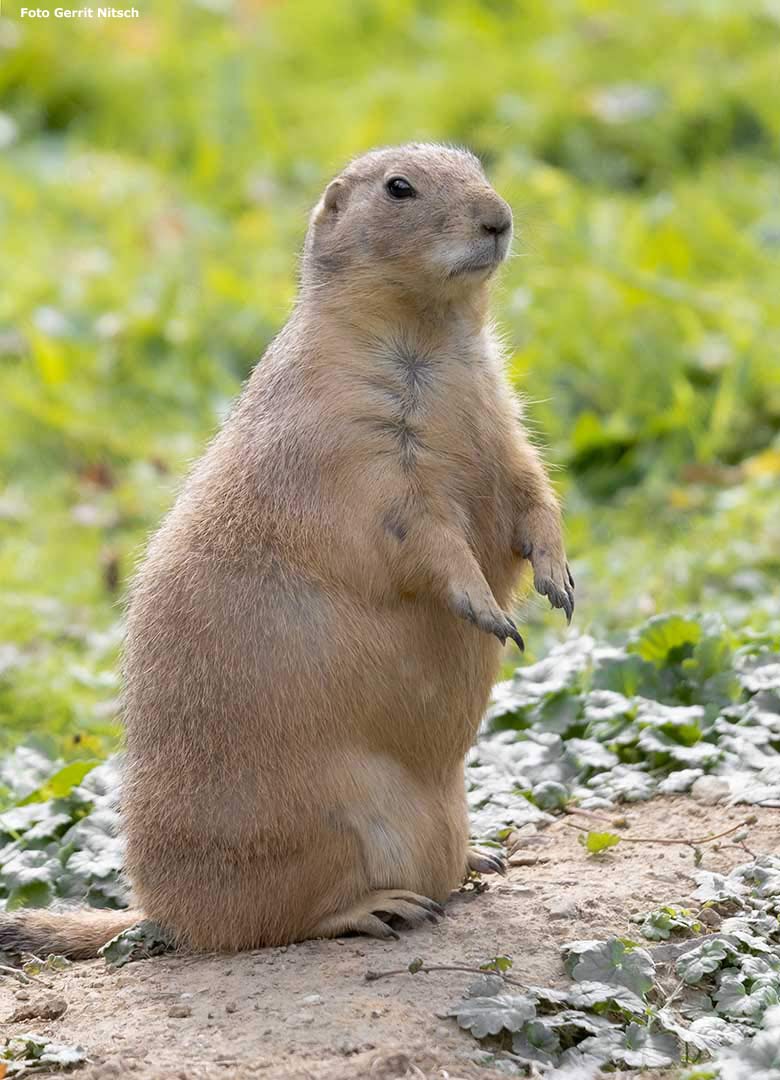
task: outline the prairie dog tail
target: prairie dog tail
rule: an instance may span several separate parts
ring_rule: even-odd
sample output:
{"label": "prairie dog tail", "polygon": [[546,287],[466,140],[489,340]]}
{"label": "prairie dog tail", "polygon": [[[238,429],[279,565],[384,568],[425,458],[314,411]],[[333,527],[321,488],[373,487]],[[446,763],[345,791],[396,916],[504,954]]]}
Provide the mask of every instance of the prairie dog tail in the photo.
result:
{"label": "prairie dog tail", "polygon": [[96,957],[100,948],[119,933],[133,926],[143,918],[143,913],[138,910],[112,910],[83,907],[69,910],[28,909],[10,914],[0,914],[0,954],[4,951],[13,954],[30,953],[44,958],[49,954],[62,955],[74,960],[84,960]]}

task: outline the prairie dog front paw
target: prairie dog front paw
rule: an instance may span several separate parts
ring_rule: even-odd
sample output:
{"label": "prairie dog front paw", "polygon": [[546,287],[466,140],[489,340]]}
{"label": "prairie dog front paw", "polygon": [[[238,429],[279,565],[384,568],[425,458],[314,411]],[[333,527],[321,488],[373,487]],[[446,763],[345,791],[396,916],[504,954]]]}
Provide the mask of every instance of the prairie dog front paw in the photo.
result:
{"label": "prairie dog front paw", "polygon": [[565,555],[559,510],[555,507],[537,509],[529,512],[520,524],[517,547],[519,554],[530,561],[534,572],[534,586],[537,592],[549,599],[551,606],[563,610],[570,624],[575,604],[575,583]]}
{"label": "prairie dog front paw", "polygon": [[489,589],[465,586],[453,586],[450,591],[449,605],[454,614],[472,623],[484,632],[496,636],[503,645],[508,637],[512,639],[521,651],[525,649],[524,642],[513,620],[501,610]]}

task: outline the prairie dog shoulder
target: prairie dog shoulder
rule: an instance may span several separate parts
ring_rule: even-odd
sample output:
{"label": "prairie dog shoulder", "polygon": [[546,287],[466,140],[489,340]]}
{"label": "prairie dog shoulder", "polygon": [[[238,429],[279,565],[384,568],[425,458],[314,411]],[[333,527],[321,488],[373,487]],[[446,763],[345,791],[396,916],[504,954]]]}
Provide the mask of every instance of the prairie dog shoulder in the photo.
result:
{"label": "prairie dog shoulder", "polygon": [[532,475],[537,469],[533,450],[522,440],[517,405],[503,378],[500,350],[488,314],[489,282],[508,251],[512,233],[511,209],[489,185],[478,159],[463,151],[424,144],[371,152],[356,160],[331,182],[312,213],[303,254],[300,295],[291,318],[251,377],[241,401],[194,476],[180,508],[199,538],[237,553],[275,546],[281,559],[315,576],[385,588],[378,564],[395,557],[419,518],[432,516],[464,530],[489,567],[506,565],[505,579],[517,572],[510,552],[514,493],[507,476],[527,457]]}

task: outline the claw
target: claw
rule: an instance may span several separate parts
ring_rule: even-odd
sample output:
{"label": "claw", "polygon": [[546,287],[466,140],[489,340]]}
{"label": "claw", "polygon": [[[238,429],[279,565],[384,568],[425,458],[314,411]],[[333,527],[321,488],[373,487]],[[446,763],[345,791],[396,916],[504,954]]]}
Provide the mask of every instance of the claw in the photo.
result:
{"label": "claw", "polygon": [[512,620],[508,620],[511,627],[509,635],[521,652],[525,650],[525,646],[524,641],[516,626]]}
{"label": "claw", "polygon": [[399,896],[398,899],[405,900],[439,916],[445,916],[444,908],[441,905],[427,897],[415,895],[414,897],[410,894],[405,896]]}
{"label": "claw", "polygon": [[469,853],[468,864],[470,870],[474,872],[486,874],[494,873],[503,876],[506,874],[506,867],[504,861],[500,856],[484,851],[477,849],[471,849]]}
{"label": "claw", "polygon": [[574,601],[571,594],[567,593],[563,607],[567,620],[567,624],[570,624],[573,615],[574,607]]}
{"label": "claw", "polygon": [[435,924],[444,912],[438,903],[409,891],[399,889],[395,890],[377,890],[364,897],[347,910],[328,916],[318,924],[312,936],[336,937],[346,933],[361,933],[387,940],[399,940],[399,935],[394,926],[388,924],[391,919],[410,928],[428,923]]}
{"label": "claw", "polygon": [[521,651],[524,650],[524,642],[512,620],[492,604],[487,604],[482,607],[478,605],[476,611],[466,590],[453,591],[450,602],[451,609],[455,614],[476,626],[479,630],[494,635],[504,646],[508,637],[511,637]]}
{"label": "claw", "polygon": [[400,940],[400,934],[383,920],[373,914],[367,913],[352,923],[345,926],[344,931],[361,933],[383,940]]}
{"label": "claw", "polygon": [[546,596],[550,603],[551,607],[563,609],[568,622],[570,624],[574,609],[574,604],[573,589],[567,584],[565,590],[561,589],[553,582],[549,579],[535,582],[535,586],[540,595]]}

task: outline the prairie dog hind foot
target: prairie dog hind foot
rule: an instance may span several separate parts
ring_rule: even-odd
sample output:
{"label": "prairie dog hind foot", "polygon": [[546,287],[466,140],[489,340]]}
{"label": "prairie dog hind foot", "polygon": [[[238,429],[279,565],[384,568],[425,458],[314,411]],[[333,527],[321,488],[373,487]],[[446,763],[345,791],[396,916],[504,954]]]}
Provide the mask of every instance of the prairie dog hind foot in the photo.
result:
{"label": "prairie dog hind foot", "polygon": [[379,890],[371,893],[346,910],[323,919],[312,933],[312,937],[329,938],[342,936],[347,933],[359,933],[382,939],[398,939],[399,935],[389,921],[399,921],[412,929],[428,923],[436,924],[444,914],[443,908],[435,901],[406,890]]}

